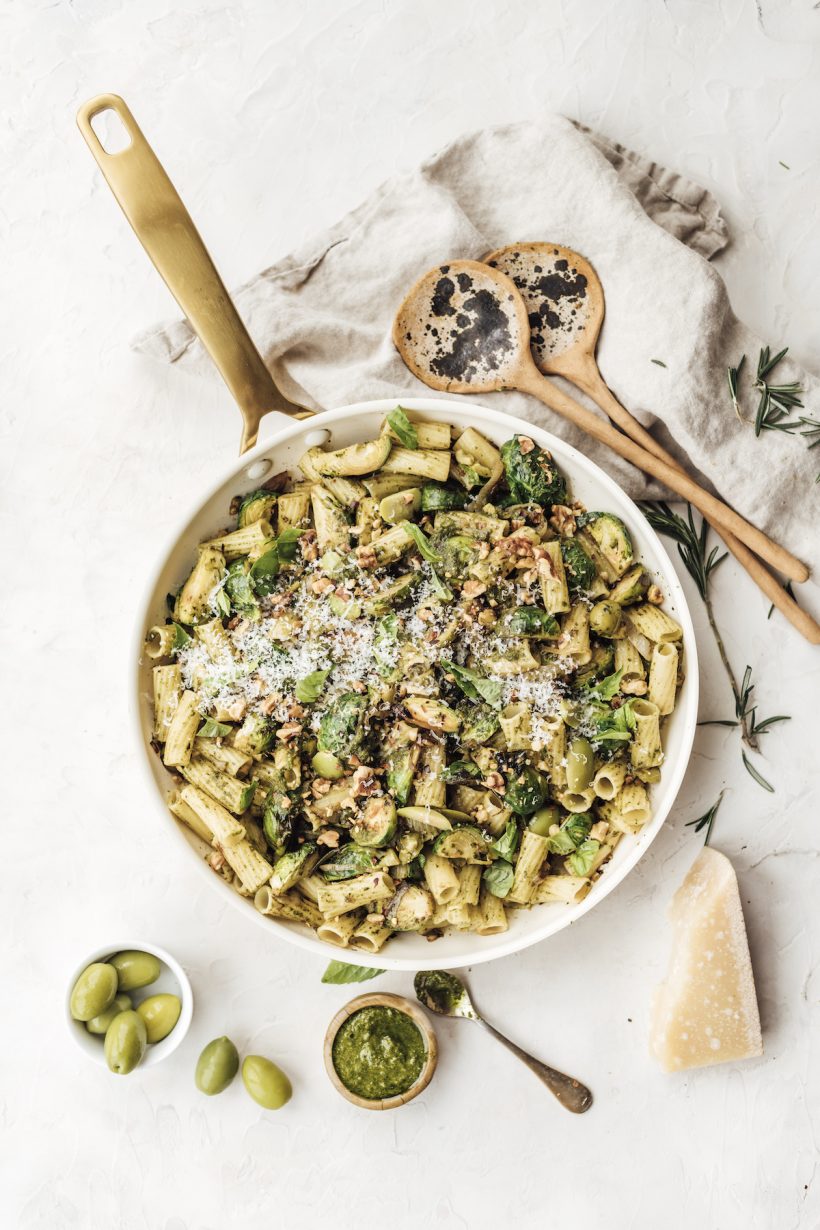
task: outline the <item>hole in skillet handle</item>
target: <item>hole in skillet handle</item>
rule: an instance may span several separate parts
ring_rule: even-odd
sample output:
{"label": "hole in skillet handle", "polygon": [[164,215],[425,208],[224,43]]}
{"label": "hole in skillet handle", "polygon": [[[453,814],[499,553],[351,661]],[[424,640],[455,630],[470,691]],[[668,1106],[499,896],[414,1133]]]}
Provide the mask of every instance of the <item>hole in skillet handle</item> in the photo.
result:
{"label": "hole in skillet handle", "polygon": [[129,148],[132,144],[131,137],[120,116],[112,108],[107,107],[93,116],[90,121],[91,126],[104,152],[109,155],[116,155]]}

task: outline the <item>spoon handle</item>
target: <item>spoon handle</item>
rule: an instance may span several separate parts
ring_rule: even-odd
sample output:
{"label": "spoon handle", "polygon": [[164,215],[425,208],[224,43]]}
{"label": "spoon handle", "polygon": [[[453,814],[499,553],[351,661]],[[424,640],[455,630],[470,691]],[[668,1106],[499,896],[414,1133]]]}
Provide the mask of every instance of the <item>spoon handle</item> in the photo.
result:
{"label": "spoon handle", "polygon": [[[723,527],[715,524],[710,516],[707,520],[721,534],[727,547],[761,590],[800,634],[811,644],[820,644],[820,624],[801,608],[747,546]],[[573,370],[567,377],[580,388],[635,442],[680,471],[682,467],[672,455],[660,445],[617,399],[603,380],[594,358],[590,356],[588,364]]]}
{"label": "spoon handle", "polygon": [[668,487],[693,505],[716,525],[727,529],[775,568],[795,582],[805,582],[810,572],[806,565],[721,501],[702,488],[687,474],[664,461],[616,430],[609,421],[603,420],[576,401],[539,372],[534,361],[522,362],[514,388],[533,395],[544,404],[645,472],[660,479]]}
{"label": "spoon handle", "polygon": [[477,1017],[478,1022],[501,1043],[521,1060],[548,1088],[565,1109],[577,1114],[583,1113],[591,1107],[593,1099],[591,1091],[577,1080],[553,1068],[534,1057],[502,1034],[488,1022],[481,1017]]}

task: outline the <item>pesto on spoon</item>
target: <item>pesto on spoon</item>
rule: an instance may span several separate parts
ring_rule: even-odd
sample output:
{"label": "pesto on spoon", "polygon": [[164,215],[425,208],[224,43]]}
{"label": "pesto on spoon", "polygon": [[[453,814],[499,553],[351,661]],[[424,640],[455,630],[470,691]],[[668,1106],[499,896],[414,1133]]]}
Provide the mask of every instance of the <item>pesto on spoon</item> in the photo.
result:
{"label": "pesto on spoon", "polygon": [[457,977],[447,971],[435,971],[417,972],[414,982],[416,994],[421,1003],[430,1010],[444,1016],[473,1020],[480,1024],[527,1065],[550,1090],[562,1105],[571,1112],[580,1114],[588,1110],[592,1104],[592,1093],[588,1088],[575,1079],[560,1072],[533,1057],[503,1035],[479,1015],[472,1002],[465,986]]}

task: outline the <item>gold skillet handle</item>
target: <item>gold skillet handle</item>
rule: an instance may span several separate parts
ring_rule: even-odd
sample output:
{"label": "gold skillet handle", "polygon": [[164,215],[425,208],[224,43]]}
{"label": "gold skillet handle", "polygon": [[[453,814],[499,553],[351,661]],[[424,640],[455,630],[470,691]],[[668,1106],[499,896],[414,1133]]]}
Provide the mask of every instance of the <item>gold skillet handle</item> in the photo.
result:
{"label": "gold skillet handle", "polygon": [[[274,410],[299,418],[309,417],[313,412],[290,401],[281,393],[243,324],[187,210],[123,99],[111,93],[93,98],[81,106],[76,117],[81,132],[136,235],[219,370],[240,409],[244,424],[240,453],[255,445],[262,416]],[[118,153],[107,153],[93,129],[90,120],[107,109],[117,114],[129,136],[130,144]]]}

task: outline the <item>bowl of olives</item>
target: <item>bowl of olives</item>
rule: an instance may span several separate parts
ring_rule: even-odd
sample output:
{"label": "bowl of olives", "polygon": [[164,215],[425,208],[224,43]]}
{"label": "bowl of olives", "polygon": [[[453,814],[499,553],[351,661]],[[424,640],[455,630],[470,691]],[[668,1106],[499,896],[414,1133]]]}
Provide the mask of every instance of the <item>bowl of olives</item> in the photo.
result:
{"label": "bowl of olives", "polygon": [[193,1014],[193,994],[187,974],[169,952],[153,944],[127,943],[109,945],[90,954],[74,972],[69,981],[66,997],[66,1018],[72,1037],[87,1055],[116,1074],[127,1075],[139,1067],[148,1067],[161,1062],[179,1046],[188,1031]]}

